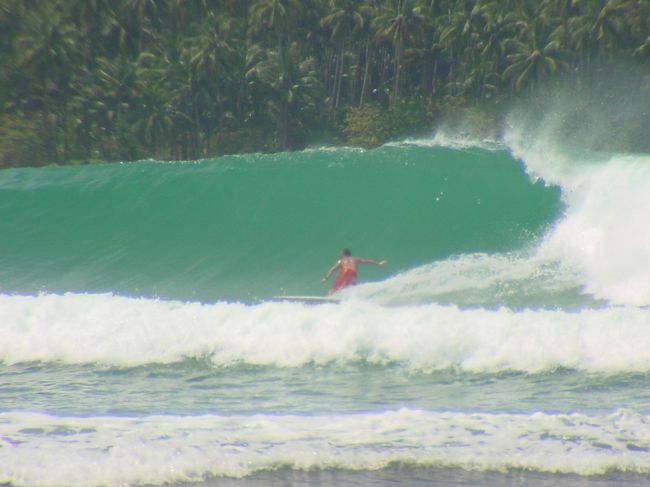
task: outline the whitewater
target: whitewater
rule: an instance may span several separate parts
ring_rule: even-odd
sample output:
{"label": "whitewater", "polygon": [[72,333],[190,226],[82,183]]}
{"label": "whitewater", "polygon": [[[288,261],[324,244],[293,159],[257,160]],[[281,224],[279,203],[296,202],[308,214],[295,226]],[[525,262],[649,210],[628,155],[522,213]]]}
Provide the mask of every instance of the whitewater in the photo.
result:
{"label": "whitewater", "polygon": [[[0,178],[0,483],[17,486],[213,485],[217,486],[324,485],[646,485],[650,480],[650,279],[647,264],[650,260],[650,155],[630,152],[604,152],[559,144],[553,118],[536,124],[535,134],[515,113],[499,142],[439,133],[374,149],[317,148],[297,153],[243,155],[174,163],[142,161],[81,167],[51,167],[4,170]],[[275,301],[274,295],[327,293],[320,279],[348,245],[355,255],[389,260],[389,267],[361,267],[359,285],[340,293],[341,302],[315,305]]]}

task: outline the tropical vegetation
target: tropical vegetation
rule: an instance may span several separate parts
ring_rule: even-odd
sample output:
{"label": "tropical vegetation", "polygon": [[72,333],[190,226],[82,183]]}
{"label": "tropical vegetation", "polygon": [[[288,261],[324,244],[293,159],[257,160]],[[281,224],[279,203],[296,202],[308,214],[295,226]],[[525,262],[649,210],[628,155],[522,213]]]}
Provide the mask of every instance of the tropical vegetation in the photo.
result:
{"label": "tropical vegetation", "polygon": [[228,153],[298,149],[310,143],[352,143],[369,146],[406,133],[426,129],[447,112],[467,107],[498,104],[519,94],[527,94],[566,73],[588,73],[605,68],[614,59],[645,66],[650,65],[650,1],[639,0],[0,0],[0,165],[30,165],[72,161],[157,159],[194,159]]}

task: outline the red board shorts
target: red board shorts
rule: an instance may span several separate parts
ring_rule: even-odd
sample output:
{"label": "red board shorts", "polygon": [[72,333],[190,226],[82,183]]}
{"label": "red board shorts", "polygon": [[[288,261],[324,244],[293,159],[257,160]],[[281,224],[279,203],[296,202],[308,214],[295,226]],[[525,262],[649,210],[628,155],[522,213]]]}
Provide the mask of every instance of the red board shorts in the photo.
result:
{"label": "red board shorts", "polygon": [[334,283],[330,289],[330,294],[336,292],[342,288],[354,285],[357,277],[357,273],[355,269],[348,268],[346,269],[342,269],[338,275]]}

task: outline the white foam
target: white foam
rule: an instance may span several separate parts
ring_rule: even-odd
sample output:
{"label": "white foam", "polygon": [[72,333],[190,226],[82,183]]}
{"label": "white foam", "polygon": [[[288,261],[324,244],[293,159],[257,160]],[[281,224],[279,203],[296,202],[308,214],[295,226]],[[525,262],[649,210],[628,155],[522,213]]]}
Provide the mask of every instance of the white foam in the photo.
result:
{"label": "white foam", "polygon": [[[579,274],[566,267],[561,266],[556,258],[538,253],[536,249],[530,252],[495,254],[476,253],[459,255],[403,272],[383,281],[363,284],[347,292],[356,297],[390,305],[415,303],[448,302],[463,306],[482,306],[493,307],[506,304],[511,307],[538,307],[551,304],[556,308],[564,304],[573,304],[580,287]],[[557,302],[562,297],[567,303]]]}
{"label": "white foam", "polygon": [[476,470],[500,470],[519,469],[592,475],[615,471],[650,472],[650,417],[623,410],[608,415],[590,416],[579,414],[474,414],[404,410],[388,412],[307,416],[281,415],[222,416],[218,415],[125,417],[53,417],[48,415],[12,412],[0,414],[0,481],[20,485],[57,486],[112,486],[201,480],[210,476],[244,476],[258,470],[289,466],[296,469],[339,468],[358,470],[383,468],[395,461],[415,465],[457,467]]}
{"label": "white foam", "polygon": [[542,177],[547,183],[561,186],[566,213],[540,247],[539,253],[546,258],[560,260],[565,267],[574,269],[579,272],[586,291],[594,296],[617,304],[644,305],[650,304],[650,218],[650,155],[607,154],[561,149],[553,141],[554,127],[552,123],[546,130],[542,127],[533,136],[512,128],[506,139],[514,155],[524,161],[527,169],[533,177]]}
{"label": "white foam", "polygon": [[533,372],[562,367],[601,372],[650,371],[650,310],[635,308],[586,309],[579,312],[541,310],[479,309],[462,310],[454,306],[426,305],[387,307],[354,299],[342,303],[311,306],[292,303],[264,303],[257,305],[233,303],[202,304],[133,299],[108,295],[68,295],[0,296],[0,359],[6,363],[38,361],[60,361],[68,363],[97,363],[126,366],[154,363],[170,363],[196,357],[209,359],[217,366],[226,366],[238,363],[290,367],[311,363],[324,364],[348,363],[363,360],[378,364],[398,362],[411,369],[430,370],[454,367],[469,371],[488,371],[517,370]]}

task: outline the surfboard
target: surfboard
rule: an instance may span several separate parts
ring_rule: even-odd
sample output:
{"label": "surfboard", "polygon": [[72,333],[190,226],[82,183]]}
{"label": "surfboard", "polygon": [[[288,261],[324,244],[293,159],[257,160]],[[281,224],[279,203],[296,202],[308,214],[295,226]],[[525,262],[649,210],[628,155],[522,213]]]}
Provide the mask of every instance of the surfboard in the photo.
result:
{"label": "surfboard", "polygon": [[283,296],[274,296],[272,300],[283,301],[299,302],[316,304],[323,303],[335,303],[340,302],[340,298],[338,298],[327,296]]}

